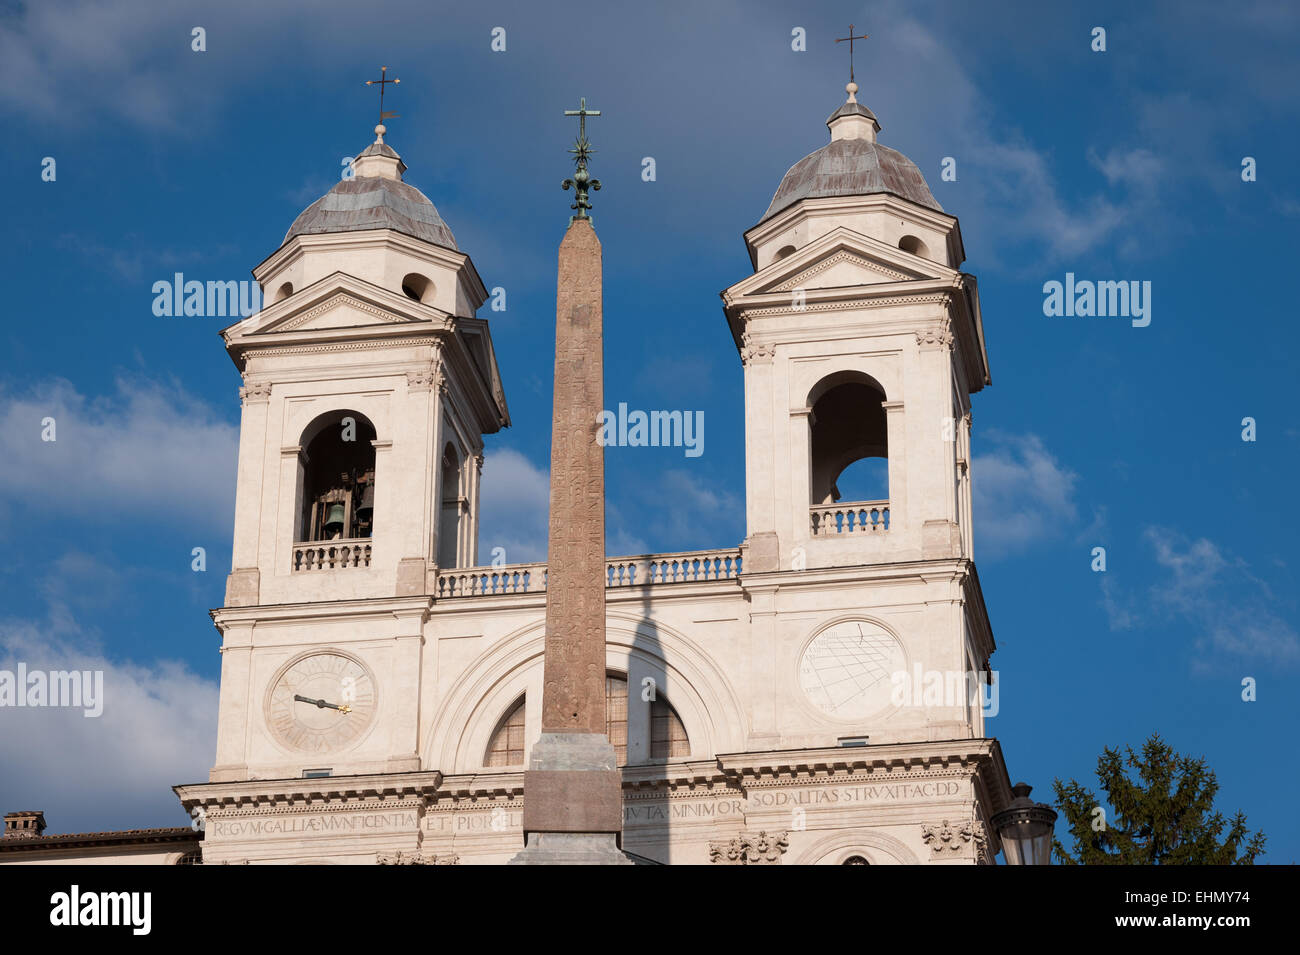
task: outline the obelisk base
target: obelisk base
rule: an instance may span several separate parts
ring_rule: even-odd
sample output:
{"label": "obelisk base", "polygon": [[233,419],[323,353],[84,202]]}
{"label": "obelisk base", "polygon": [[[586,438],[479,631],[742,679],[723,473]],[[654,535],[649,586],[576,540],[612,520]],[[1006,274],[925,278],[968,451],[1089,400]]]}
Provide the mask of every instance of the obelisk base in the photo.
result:
{"label": "obelisk base", "polygon": [[543,733],[531,751],[530,764],[524,775],[524,803],[523,824],[526,846],[509,863],[513,865],[620,865],[633,864],[619,848],[623,818],[621,777],[615,750],[602,733]]}

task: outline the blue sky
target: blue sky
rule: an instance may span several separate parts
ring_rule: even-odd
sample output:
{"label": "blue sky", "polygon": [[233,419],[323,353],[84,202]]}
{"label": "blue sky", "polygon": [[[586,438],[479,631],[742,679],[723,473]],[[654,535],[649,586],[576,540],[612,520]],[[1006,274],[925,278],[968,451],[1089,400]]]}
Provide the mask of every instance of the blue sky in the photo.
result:
{"label": "blue sky", "polygon": [[[75,714],[5,713],[0,734],[0,809],[44,808],[54,831],[175,824],[184,818],[168,786],[204,778],[213,756],[219,639],[206,612],[221,603],[229,555],[239,380],[216,335],[222,319],[154,317],[151,284],[178,271],[199,279],[240,279],[277,247],[290,223],[371,139],[376,97],[361,84],[384,63],[400,78],[388,137],[489,285],[507,289],[507,311],[488,312],[514,425],[488,441],[481,554],[503,545],[511,561],[543,556],[556,248],[568,216],[566,109],[583,96],[604,114],[592,122],[595,221],[605,249],[606,405],[705,411],[705,454],[688,459],[680,448],[607,451],[609,551],[621,554],[732,546],[744,536],[741,370],[717,293],[751,272],[741,233],[759,219],[787,167],[828,140],[824,120],[843,100],[848,22],[872,35],[857,48],[859,96],[881,119],[881,141],[915,160],[944,208],[961,219],[968,270],[978,275],[994,386],[975,396],[976,558],[997,641],[1002,713],[989,726],[1004,744],[1010,771],[1045,797],[1057,775],[1089,781],[1102,746],[1138,742],[1157,729],[1180,751],[1207,757],[1222,785],[1219,804],[1269,833],[1268,862],[1300,859],[1291,740],[1300,717],[1294,512],[1298,426],[1285,401],[1297,373],[1297,336],[1288,284],[1300,221],[1297,13],[1272,4],[1008,4],[906,3],[588,5],[580,22],[531,4],[337,3],[51,3],[0,3],[0,160],[6,173],[0,436],[10,492],[0,498],[0,666],[102,666],[129,700],[94,723]],[[1152,323],[1044,317],[1042,286],[1065,276],[1152,282]],[[59,420],[55,445],[39,442],[40,418]],[[192,547],[207,548],[207,573],[190,571]],[[1093,547],[1107,547],[1107,572],[1090,571]],[[1093,27],[1107,28],[1107,52],[1090,50]],[[790,50],[794,27],[807,29],[807,52]],[[957,181],[940,180],[942,158],[956,158]],[[1244,677],[1258,681],[1258,701],[1240,700]],[[192,27],[205,28],[207,52],[191,51]],[[1245,416],[1257,419],[1257,441],[1240,439]],[[1241,181],[1245,156],[1256,158],[1257,181]],[[489,48],[496,26],[506,28],[506,52]],[[657,181],[640,179],[645,156],[655,157]],[[56,158],[57,180],[40,179],[45,156]]]}

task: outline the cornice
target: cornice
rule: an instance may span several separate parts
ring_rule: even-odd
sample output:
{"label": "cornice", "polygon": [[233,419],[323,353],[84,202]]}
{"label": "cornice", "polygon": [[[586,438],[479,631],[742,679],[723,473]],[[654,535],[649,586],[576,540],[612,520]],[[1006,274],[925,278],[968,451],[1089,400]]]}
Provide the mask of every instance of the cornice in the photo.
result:
{"label": "cornice", "polygon": [[219,630],[238,624],[261,624],[280,621],[292,622],[307,619],[318,621],[337,620],[359,617],[423,614],[427,616],[433,605],[433,598],[426,595],[404,597],[382,597],[332,601],[309,601],[287,604],[275,604],[214,608],[208,612]]}
{"label": "cornice", "polygon": [[[246,349],[250,357],[277,356],[372,350],[407,345],[421,345],[433,343],[442,336],[441,330],[432,326],[427,334],[413,337],[409,335],[409,325],[403,324],[394,336],[376,340],[362,341],[351,340],[298,345],[280,345],[254,346]],[[361,326],[372,329],[377,326]]]}
{"label": "cornice", "polygon": [[727,310],[743,320],[753,316],[796,314],[800,315],[821,310],[832,311],[853,308],[871,309],[911,304],[932,304],[949,305],[961,287],[946,279],[912,279],[903,281],[869,285],[806,289],[802,302],[798,305],[792,302],[789,292],[775,291],[750,294],[734,299]]}
{"label": "cornice", "polygon": [[46,835],[17,838],[12,836],[0,837],[0,853],[30,851],[40,851],[110,847],[119,849],[157,845],[194,843],[196,845],[203,840],[203,833],[188,827],[163,828]]}
{"label": "cornice", "polygon": [[[949,779],[972,775],[997,804],[988,811],[995,812],[1010,801],[1010,788],[997,739],[983,738],[888,744],[858,748],[833,747],[719,755],[714,759],[674,761],[623,767],[622,791],[626,800],[652,800],[674,793],[676,798],[741,796],[746,791],[794,785],[815,785],[890,780]],[[182,785],[172,787],[187,812],[200,805],[208,811],[219,809],[224,817],[299,813],[377,805],[395,809],[423,809],[424,813],[464,812],[480,802],[486,811],[506,804],[516,809],[523,805],[525,773],[520,771],[448,775],[435,771],[312,778],[266,779]]]}
{"label": "cornice", "polygon": [[748,788],[787,785],[795,781],[814,782],[847,777],[853,779],[885,775],[914,778],[937,778],[964,774],[993,762],[995,741],[988,739],[955,740],[890,744],[862,747],[846,747],[718,755],[717,761],[723,772],[737,784]]}
{"label": "cornice", "polygon": [[971,571],[974,565],[966,558],[944,558],[935,560],[895,561],[808,569],[741,573],[739,578],[745,591],[802,586],[842,585],[846,583],[891,581],[925,583],[947,580],[963,580]]}
{"label": "cornice", "polygon": [[187,812],[198,806],[251,811],[251,807],[289,811],[323,803],[335,806],[339,803],[429,799],[436,793],[444,778],[440,771],[281,779],[265,779],[181,785],[172,787]]}

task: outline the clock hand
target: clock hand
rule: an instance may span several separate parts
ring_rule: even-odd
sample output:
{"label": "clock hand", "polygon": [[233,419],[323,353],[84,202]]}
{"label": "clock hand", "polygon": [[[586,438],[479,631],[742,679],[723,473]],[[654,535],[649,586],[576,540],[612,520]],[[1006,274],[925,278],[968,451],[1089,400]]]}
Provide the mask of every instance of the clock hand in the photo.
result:
{"label": "clock hand", "polygon": [[352,709],[350,705],[341,705],[330,703],[322,699],[313,699],[303,696],[295,694],[294,701],[312,704],[320,708],[331,708],[337,710],[342,716],[350,713]]}

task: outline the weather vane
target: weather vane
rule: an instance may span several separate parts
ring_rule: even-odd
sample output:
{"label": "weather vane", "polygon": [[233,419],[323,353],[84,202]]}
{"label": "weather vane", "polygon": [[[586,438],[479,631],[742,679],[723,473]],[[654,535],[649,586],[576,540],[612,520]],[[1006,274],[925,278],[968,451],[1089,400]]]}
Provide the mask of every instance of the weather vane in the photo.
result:
{"label": "weather vane", "polygon": [[377,80],[366,80],[366,85],[380,85],[380,104],[379,125],[383,126],[385,118],[401,118],[394,112],[385,112],[383,109],[383,101],[386,84],[396,84],[400,83],[400,79],[396,78],[390,79],[386,78],[387,66],[381,66],[381,77]]}
{"label": "weather vane", "polygon": [[592,208],[588,198],[588,189],[599,191],[601,187],[600,181],[591,178],[587,168],[588,157],[594,152],[586,136],[585,129],[585,119],[589,116],[599,116],[601,111],[587,110],[585,97],[580,99],[579,110],[564,110],[564,116],[578,116],[580,125],[578,136],[573,147],[569,150],[574,156],[576,170],[573,177],[563,181],[562,188],[567,191],[572,186],[575,190],[575,201],[570,207],[578,211],[571,217],[570,224],[578,218],[590,218],[588,212]]}
{"label": "weather vane", "polygon": [[849,36],[844,38],[836,38],[835,43],[847,41],[850,43],[850,82],[855,82],[853,58],[854,58],[854,41],[857,39],[867,39],[870,35],[853,36],[854,25],[850,23]]}

